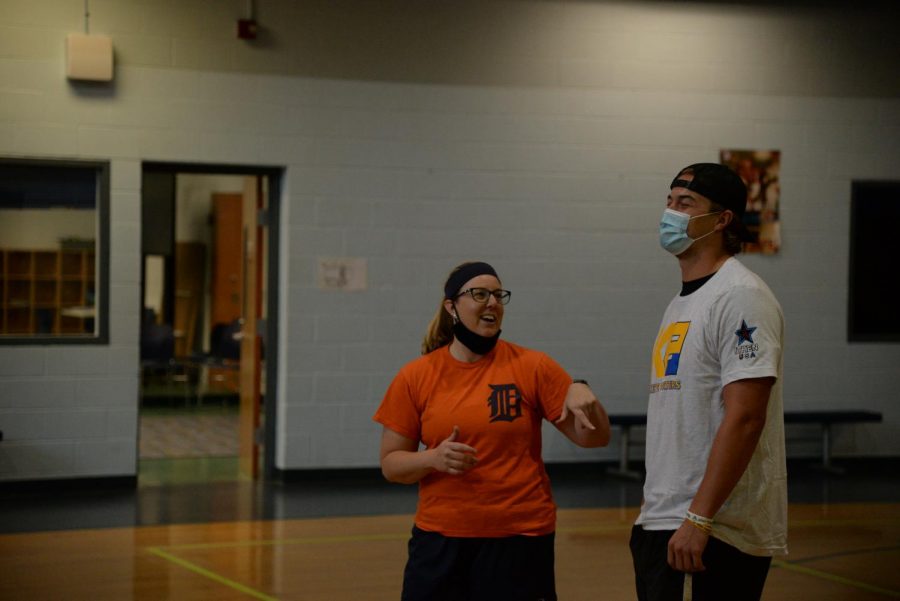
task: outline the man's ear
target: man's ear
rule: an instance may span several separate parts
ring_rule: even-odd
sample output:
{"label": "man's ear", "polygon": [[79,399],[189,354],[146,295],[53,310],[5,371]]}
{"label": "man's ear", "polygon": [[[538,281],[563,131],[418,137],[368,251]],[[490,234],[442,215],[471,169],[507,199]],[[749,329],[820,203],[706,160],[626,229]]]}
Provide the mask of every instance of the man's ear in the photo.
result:
{"label": "man's ear", "polygon": [[[717,223],[717,228],[721,231],[726,229],[730,224],[736,217],[735,213],[727,208],[719,214],[719,218]],[[720,228],[718,227],[719,225],[723,226]]]}

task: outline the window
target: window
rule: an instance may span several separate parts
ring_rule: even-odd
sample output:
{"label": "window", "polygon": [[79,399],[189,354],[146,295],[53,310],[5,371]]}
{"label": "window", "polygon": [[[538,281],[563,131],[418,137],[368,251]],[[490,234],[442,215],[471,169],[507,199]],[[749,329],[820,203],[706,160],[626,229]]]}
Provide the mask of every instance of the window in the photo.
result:
{"label": "window", "polygon": [[897,310],[900,291],[895,245],[896,233],[895,228],[900,222],[900,182],[873,181],[869,182],[852,182],[850,240],[848,340],[858,342],[900,342],[900,321]]}
{"label": "window", "polygon": [[0,159],[0,343],[105,343],[107,339],[108,243],[109,163],[90,162]]}

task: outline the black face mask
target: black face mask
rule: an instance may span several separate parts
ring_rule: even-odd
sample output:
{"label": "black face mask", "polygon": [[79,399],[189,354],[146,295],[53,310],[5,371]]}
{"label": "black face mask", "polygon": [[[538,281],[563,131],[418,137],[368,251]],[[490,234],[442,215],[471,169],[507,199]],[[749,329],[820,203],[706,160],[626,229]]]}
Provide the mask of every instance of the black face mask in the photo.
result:
{"label": "black face mask", "polygon": [[453,326],[453,332],[455,337],[472,352],[479,355],[485,355],[491,351],[495,346],[500,336],[501,330],[491,337],[482,336],[470,330],[457,318]]}

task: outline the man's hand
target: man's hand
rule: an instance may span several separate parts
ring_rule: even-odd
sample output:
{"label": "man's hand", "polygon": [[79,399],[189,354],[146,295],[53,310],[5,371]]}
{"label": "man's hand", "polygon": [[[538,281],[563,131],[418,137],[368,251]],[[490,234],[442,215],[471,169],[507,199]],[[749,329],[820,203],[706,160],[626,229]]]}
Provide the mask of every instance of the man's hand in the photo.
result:
{"label": "man's hand", "polygon": [[668,563],[673,569],[683,572],[696,572],[705,570],[702,560],[702,555],[708,542],[709,536],[699,529],[685,521],[674,534],[669,541],[667,559]]}

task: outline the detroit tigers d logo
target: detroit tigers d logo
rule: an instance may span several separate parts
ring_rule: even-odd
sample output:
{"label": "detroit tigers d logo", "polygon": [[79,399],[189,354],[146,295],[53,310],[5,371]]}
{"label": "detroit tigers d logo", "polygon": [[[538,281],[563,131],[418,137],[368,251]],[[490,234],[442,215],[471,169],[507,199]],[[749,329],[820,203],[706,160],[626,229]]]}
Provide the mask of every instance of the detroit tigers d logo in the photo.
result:
{"label": "detroit tigers d logo", "polygon": [[521,401],[520,394],[515,384],[509,384],[495,385],[491,384],[490,387],[492,391],[488,400],[488,404],[491,410],[490,424],[497,421],[511,422],[522,416]]}

